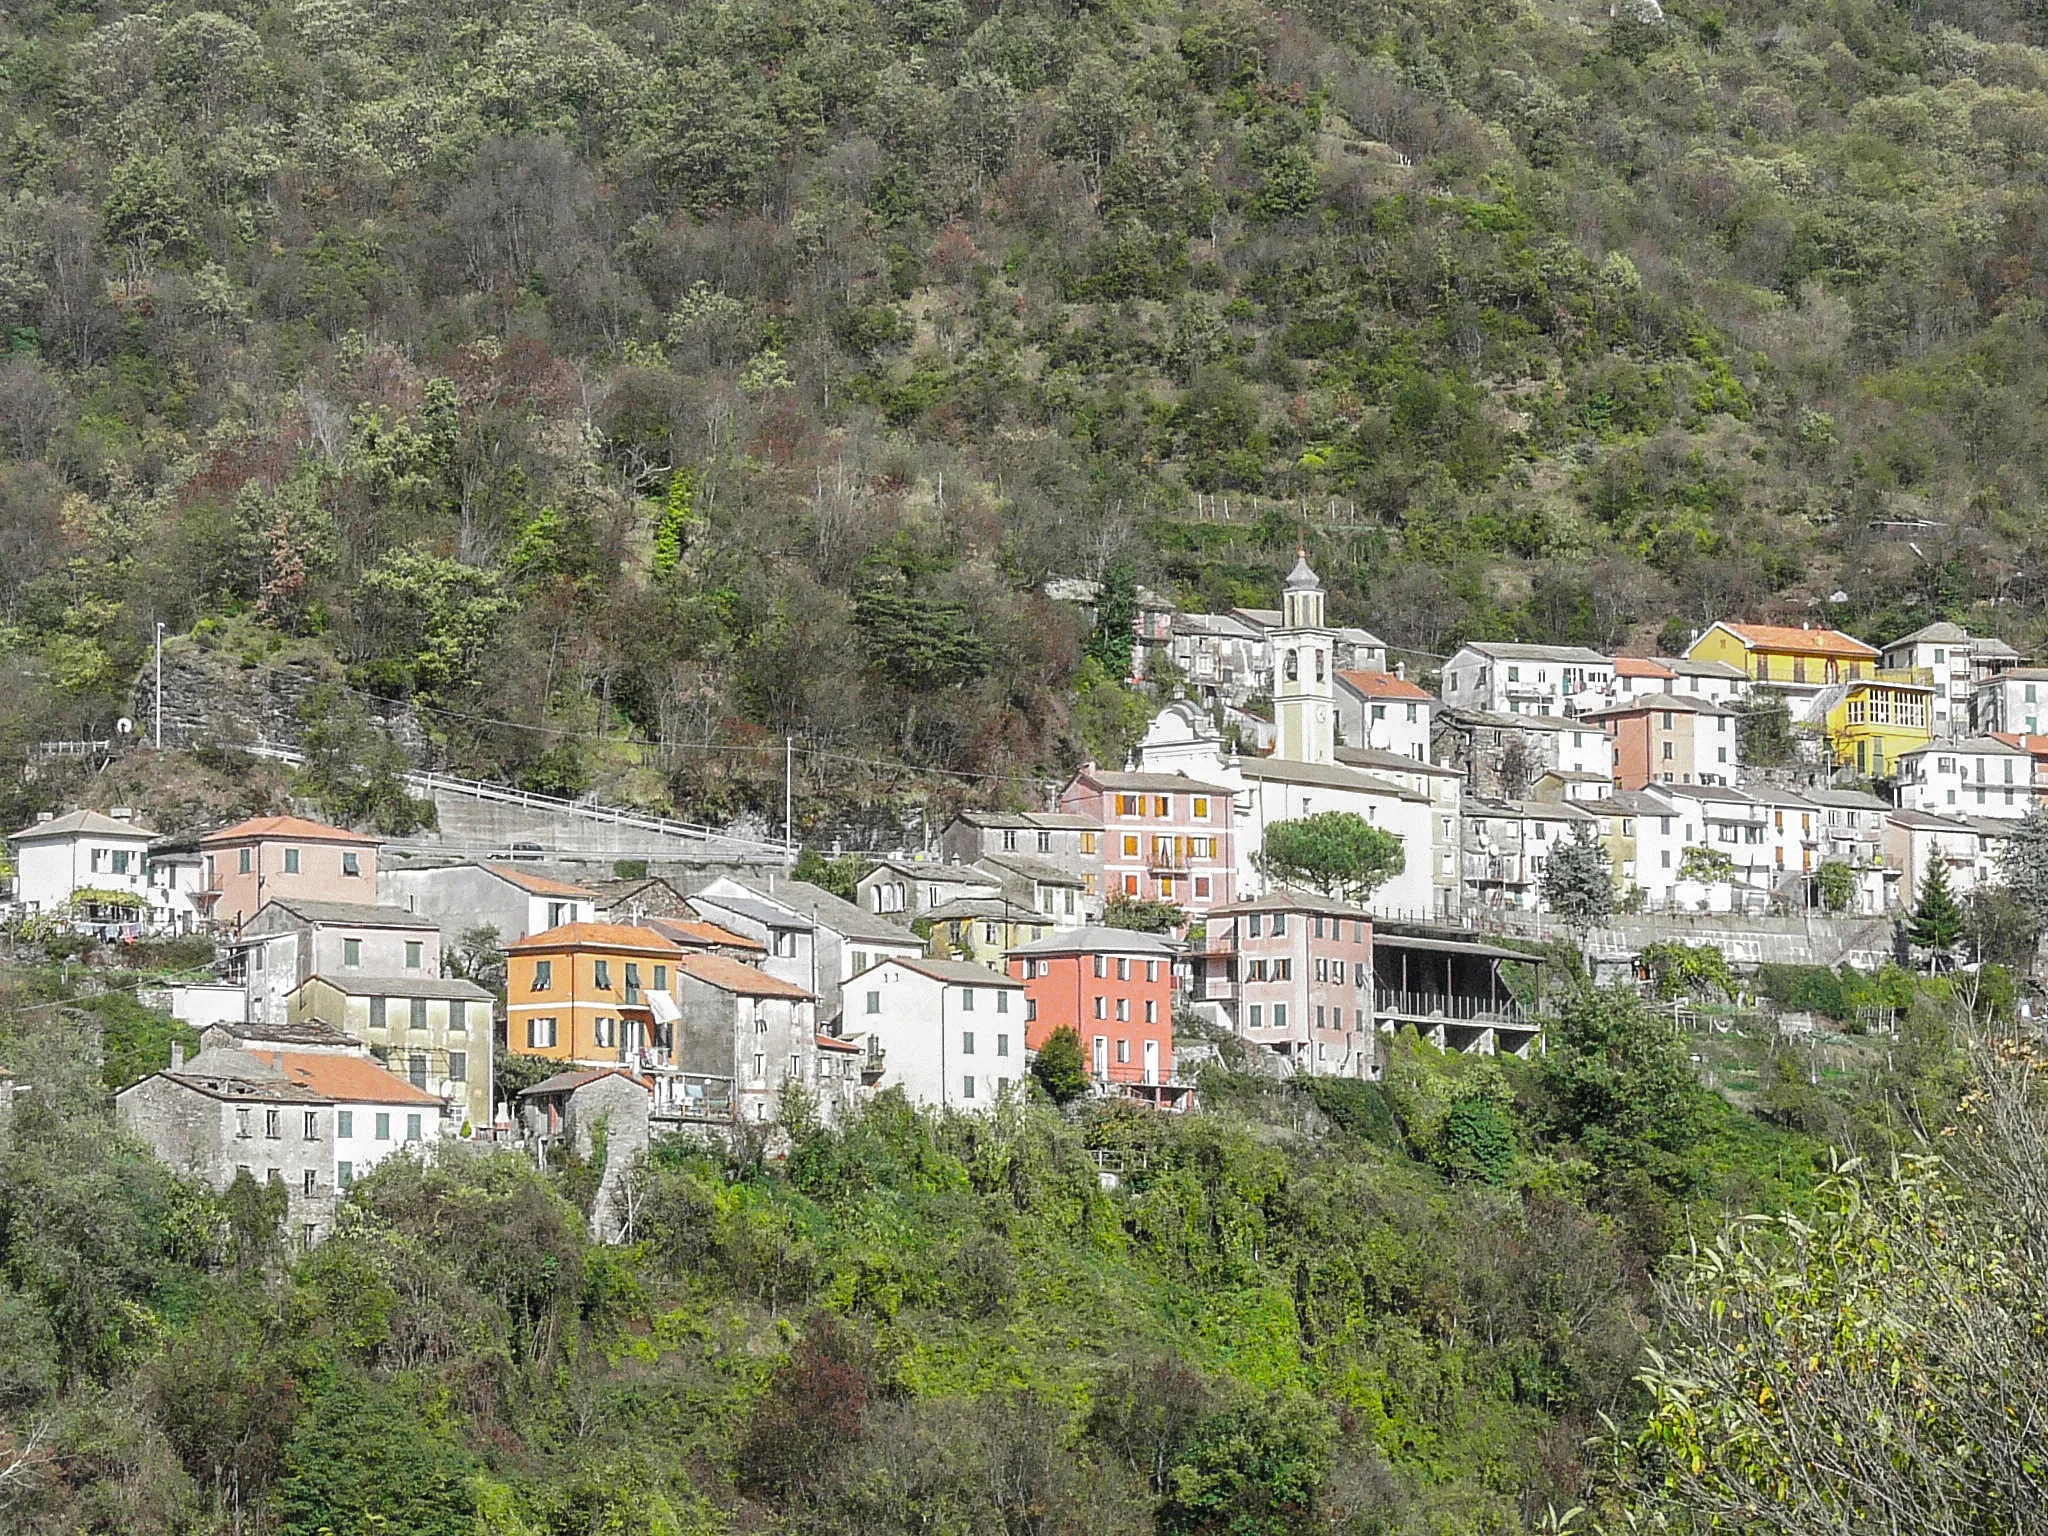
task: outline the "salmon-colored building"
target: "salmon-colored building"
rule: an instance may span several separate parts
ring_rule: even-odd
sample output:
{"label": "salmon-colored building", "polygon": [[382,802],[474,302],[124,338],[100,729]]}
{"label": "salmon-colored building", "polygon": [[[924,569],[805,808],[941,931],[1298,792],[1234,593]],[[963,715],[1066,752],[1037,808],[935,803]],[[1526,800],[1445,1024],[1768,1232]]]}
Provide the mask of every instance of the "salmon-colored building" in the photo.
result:
{"label": "salmon-colored building", "polygon": [[1607,731],[1615,740],[1615,782],[1620,789],[1639,790],[1656,783],[1734,786],[1739,778],[1738,731],[1739,712],[1731,707],[1668,692],[1644,695],[1608,708],[1587,712],[1582,719]]}
{"label": "salmon-colored building", "polygon": [[1100,827],[1101,891],[1104,896],[1170,902],[1197,917],[1231,900],[1234,865],[1232,790],[1175,774],[1108,772],[1087,764],[1061,794],[1060,811],[1085,817]]}
{"label": "salmon-colored building", "polygon": [[1155,935],[1123,929],[1092,927],[1057,933],[1009,952],[1009,975],[1024,983],[1026,1004],[1025,1046],[1035,1052],[1058,1028],[1072,1028],[1080,1038],[1093,1076],[1100,1083],[1160,1084],[1172,1077],[1173,947]]}
{"label": "salmon-colored building", "polygon": [[199,844],[204,863],[202,889],[194,895],[214,922],[237,928],[270,900],[279,899],[376,905],[378,839],[294,816],[270,816],[251,819],[202,836]]}

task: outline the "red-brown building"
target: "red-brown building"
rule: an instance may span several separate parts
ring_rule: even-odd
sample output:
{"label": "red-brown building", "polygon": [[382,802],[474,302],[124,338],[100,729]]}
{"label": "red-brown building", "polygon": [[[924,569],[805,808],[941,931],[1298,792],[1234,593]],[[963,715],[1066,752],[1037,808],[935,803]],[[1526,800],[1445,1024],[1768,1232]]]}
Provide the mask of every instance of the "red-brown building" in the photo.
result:
{"label": "red-brown building", "polygon": [[1026,1048],[1035,1052],[1058,1028],[1072,1028],[1080,1037],[1092,1077],[1101,1085],[1155,1088],[1170,1084],[1173,1076],[1173,946],[1155,935],[1120,929],[1091,927],[1060,932],[1008,952],[1009,974],[1025,985]]}

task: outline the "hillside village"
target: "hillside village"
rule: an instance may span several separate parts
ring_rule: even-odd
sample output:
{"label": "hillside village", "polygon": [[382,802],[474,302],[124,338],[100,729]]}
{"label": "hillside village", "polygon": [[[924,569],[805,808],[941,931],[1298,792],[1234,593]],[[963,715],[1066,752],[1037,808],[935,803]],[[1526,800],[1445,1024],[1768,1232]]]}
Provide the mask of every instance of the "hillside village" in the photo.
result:
{"label": "hillside village", "polygon": [[[1952,901],[1998,882],[2007,841],[2048,795],[2048,748],[2035,712],[2048,670],[1942,622],[1878,647],[1834,630],[1715,622],[1679,657],[1612,656],[1577,647],[1468,643],[1443,662],[1432,694],[1369,633],[1326,624],[1322,583],[1302,554],[1284,581],[1279,609],[1202,616],[1146,605],[1133,624],[1132,669],[1162,700],[1127,764],[1083,764],[1042,810],[965,809],[925,847],[837,861],[858,866],[840,895],[787,869],[603,863],[528,843],[469,859],[287,814],[167,838],[121,808],[56,813],[12,834],[16,933],[210,937],[214,964],[152,997],[199,1032],[200,1048],[122,1090],[118,1112],[168,1161],[225,1188],[241,1171],[285,1185],[300,1241],[316,1243],[353,1180],[406,1146],[455,1137],[590,1152],[594,1133],[622,1150],[674,1133],[770,1137],[795,1114],[835,1126],[890,1088],[920,1106],[978,1113],[1028,1091],[1034,1062],[1055,1035],[1070,1035],[1085,1092],[1176,1114],[1200,1108],[1194,1070],[1220,1029],[1279,1075],[1375,1079],[1403,1030],[1452,1052],[1527,1056],[1541,1045],[1543,940],[1572,929],[1599,977],[1648,978],[1640,953],[1659,941],[1718,948],[1740,971],[1762,958],[1755,926],[1776,920],[1775,961],[1875,968],[1914,955],[1908,919],[1937,886]],[[1333,816],[1391,835],[1400,857],[1364,881],[1302,879],[1270,857],[1273,828]],[[1551,860],[1592,848],[1601,887],[1591,917],[1554,913]]]}

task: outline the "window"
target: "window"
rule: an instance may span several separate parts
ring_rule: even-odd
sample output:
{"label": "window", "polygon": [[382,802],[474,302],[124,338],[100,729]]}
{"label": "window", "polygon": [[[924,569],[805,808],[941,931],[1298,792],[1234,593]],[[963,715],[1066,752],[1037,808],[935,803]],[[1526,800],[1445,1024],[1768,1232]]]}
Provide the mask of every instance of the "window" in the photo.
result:
{"label": "window", "polygon": [[1098,995],[1093,998],[1094,1010],[1094,1018],[1104,1020],[1107,1016],[1107,997]]}
{"label": "window", "polygon": [[961,991],[961,1004],[963,1012],[974,1011],[975,988],[965,986]]}
{"label": "window", "polygon": [[995,1011],[999,1014],[1007,1014],[1009,1010],[1009,991],[998,989],[995,994]]}
{"label": "window", "polygon": [[1287,929],[1287,915],[1283,912],[1272,913],[1271,932],[1272,936],[1277,937],[1285,936]]}
{"label": "window", "polygon": [[995,1054],[999,1057],[1007,1057],[1010,1053],[1009,1043],[1011,1037],[1005,1033],[998,1033],[996,1037],[996,1047]]}
{"label": "window", "polygon": [[317,1113],[313,1111],[305,1111],[303,1119],[303,1139],[310,1141],[318,1139],[318,1128]]}
{"label": "window", "polygon": [[640,968],[637,962],[626,962],[625,967],[625,993],[627,1002],[639,1002],[642,996]]}
{"label": "window", "polygon": [[756,1052],[752,1060],[752,1075],[755,1080],[765,1079],[765,1053]]}
{"label": "window", "polygon": [[238,850],[238,872],[242,874],[248,874],[252,872],[253,860],[253,852],[251,848],[244,847]]}
{"label": "window", "polygon": [[1140,839],[1135,835],[1125,835],[1122,839],[1123,856],[1129,858],[1135,858],[1140,856]]}
{"label": "window", "polygon": [[448,1002],[449,1020],[448,1028],[450,1033],[467,1033],[467,1003],[460,999],[453,999]]}
{"label": "window", "polygon": [[450,1051],[447,1058],[447,1076],[450,1081],[467,1083],[467,1053],[463,1051]]}
{"label": "window", "polygon": [[308,1169],[303,1172],[302,1187],[304,1196],[311,1198],[317,1194],[317,1170]]}
{"label": "window", "polygon": [[287,874],[300,874],[300,849],[293,847],[288,847],[283,850],[283,872]]}
{"label": "window", "polygon": [[347,877],[359,877],[361,873],[360,860],[359,854],[354,851],[344,851],[341,856],[341,873]]}
{"label": "window", "polygon": [[969,1075],[962,1078],[962,1091],[961,1095],[963,1099],[973,1099],[975,1095],[975,1080],[973,1076]]}
{"label": "window", "polygon": [[1273,1027],[1277,1029],[1283,1029],[1287,1027],[1287,1005],[1283,1003],[1273,1005]]}
{"label": "window", "polygon": [[342,1161],[337,1164],[337,1184],[345,1190],[353,1185],[353,1164],[349,1161]]}
{"label": "window", "polygon": [[971,1055],[975,1053],[975,1037],[973,1031],[962,1031],[961,1042],[962,1055]]}
{"label": "window", "polygon": [[1386,714],[1386,706],[1382,704],[1372,704],[1370,708],[1370,718],[1375,721],[1384,721]]}
{"label": "window", "polygon": [[345,967],[355,968],[361,966],[361,940],[351,938],[343,940],[343,963]]}
{"label": "window", "polygon": [[1206,821],[1209,817],[1209,798],[1205,796],[1195,796],[1193,800],[1193,817],[1199,821]]}
{"label": "window", "polygon": [[881,1011],[881,993],[876,990],[869,990],[866,995],[866,1003],[865,1012],[869,1015],[878,1015]]}
{"label": "window", "polygon": [[1262,1005],[1254,1004],[1249,1007],[1248,1027],[1255,1029],[1262,1028]]}
{"label": "window", "polygon": [[1045,854],[1051,852],[1051,833],[1047,830],[1039,830],[1036,834],[1036,845],[1038,853]]}
{"label": "window", "polygon": [[1127,1064],[1130,1060],[1130,1043],[1128,1038],[1119,1038],[1116,1042],[1116,1058],[1119,1064]]}
{"label": "window", "polygon": [[1036,1000],[1027,998],[1025,1005],[1025,1020],[1030,1021],[1035,1021],[1037,1017],[1037,1007]]}
{"label": "window", "polygon": [[353,1110],[337,1110],[337,1139],[352,1139],[354,1135],[353,1118]]}
{"label": "window", "polygon": [[1247,936],[1253,938],[1261,937],[1262,916],[1257,913],[1247,915]]}
{"label": "window", "polygon": [[1171,803],[1170,796],[1154,796],[1152,801],[1153,809],[1152,813],[1154,817],[1162,819],[1168,818],[1171,813]]}
{"label": "window", "polygon": [[425,1030],[428,1026],[427,1002],[425,998],[416,997],[409,1000],[409,1027],[414,1030]]}
{"label": "window", "polygon": [[1105,956],[1099,953],[1092,957],[1092,963],[1093,975],[1098,978],[1104,978],[1107,974],[1107,961]]}
{"label": "window", "polygon": [[1116,961],[1116,971],[1117,979],[1126,981],[1130,979],[1130,962],[1128,957],[1118,957]]}
{"label": "window", "polygon": [[265,1110],[265,1134],[268,1139],[281,1139],[281,1112],[274,1108]]}
{"label": "window", "polygon": [[1674,743],[1668,740],[1662,743],[1662,760],[1667,761],[1674,760]]}
{"label": "window", "polygon": [[1116,1018],[1120,1021],[1128,1021],[1130,1016],[1130,1000],[1126,998],[1117,998],[1116,1003]]}
{"label": "window", "polygon": [[375,1139],[380,1142],[388,1142],[391,1138],[391,1116],[389,1112],[376,1112],[374,1119],[374,1129]]}
{"label": "window", "polygon": [[417,1113],[409,1113],[406,1118],[406,1140],[415,1142],[422,1140],[423,1120],[422,1114]]}
{"label": "window", "polygon": [[1120,794],[1115,797],[1116,813],[1121,816],[1135,816],[1141,814],[1141,796]]}
{"label": "window", "polygon": [[530,1049],[546,1049],[555,1047],[557,1043],[557,1020],[553,1018],[535,1018],[528,1021],[528,1044]]}
{"label": "window", "polygon": [[423,1053],[412,1053],[408,1059],[408,1078],[416,1088],[423,1090],[427,1088],[428,1066],[428,1057]]}
{"label": "window", "polygon": [[608,960],[600,958],[594,961],[594,984],[598,989],[607,990],[612,986],[610,964]]}
{"label": "window", "polygon": [[656,964],[653,968],[653,986],[656,991],[668,991],[668,967],[663,964]]}
{"label": "window", "polygon": [[1081,853],[1085,855],[1094,855],[1097,851],[1097,834],[1092,831],[1084,831],[1081,835]]}
{"label": "window", "polygon": [[1157,1024],[1157,1000],[1146,1000],[1144,1007],[1144,1021],[1148,1024]]}
{"label": "window", "polygon": [[609,1017],[598,1017],[593,1024],[594,1043],[601,1048],[615,1048],[617,1043],[616,1028],[616,1019]]}
{"label": "window", "polygon": [[552,961],[543,959],[535,962],[531,991],[536,992],[544,992],[552,989]]}
{"label": "window", "polygon": [[1007,829],[1002,832],[1003,851],[1008,852],[1017,852],[1017,834],[1015,830]]}

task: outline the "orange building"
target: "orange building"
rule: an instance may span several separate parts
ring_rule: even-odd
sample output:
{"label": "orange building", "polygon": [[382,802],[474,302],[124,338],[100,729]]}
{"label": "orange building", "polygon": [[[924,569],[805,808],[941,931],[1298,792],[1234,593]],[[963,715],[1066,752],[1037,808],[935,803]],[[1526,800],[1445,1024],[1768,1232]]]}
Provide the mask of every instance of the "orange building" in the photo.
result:
{"label": "orange building", "polygon": [[237,928],[268,901],[279,898],[373,906],[377,903],[377,839],[294,816],[270,816],[251,819],[202,836],[199,846],[204,860],[203,886],[196,896],[214,921]]}
{"label": "orange building", "polygon": [[1080,1036],[1092,1076],[1099,1084],[1166,1085],[1173,1073],[1173,947],[1157,936],[1128,930],[1092,927],[1060,932],[1009,952],[1009,975],[1025,984],[1026,1048],[1035,1052],[1058,1028],[1072,1028]]}
{"label": "orange building", "polygon": [[654,993],[670,1003],[671,973],[685,954],[682,947],[648,928],[620,924],[574,923],[548,930],[513,943],[507,950],[507,1047],[512,1054],[594,1064],[634,1061],[653,1044]]}

